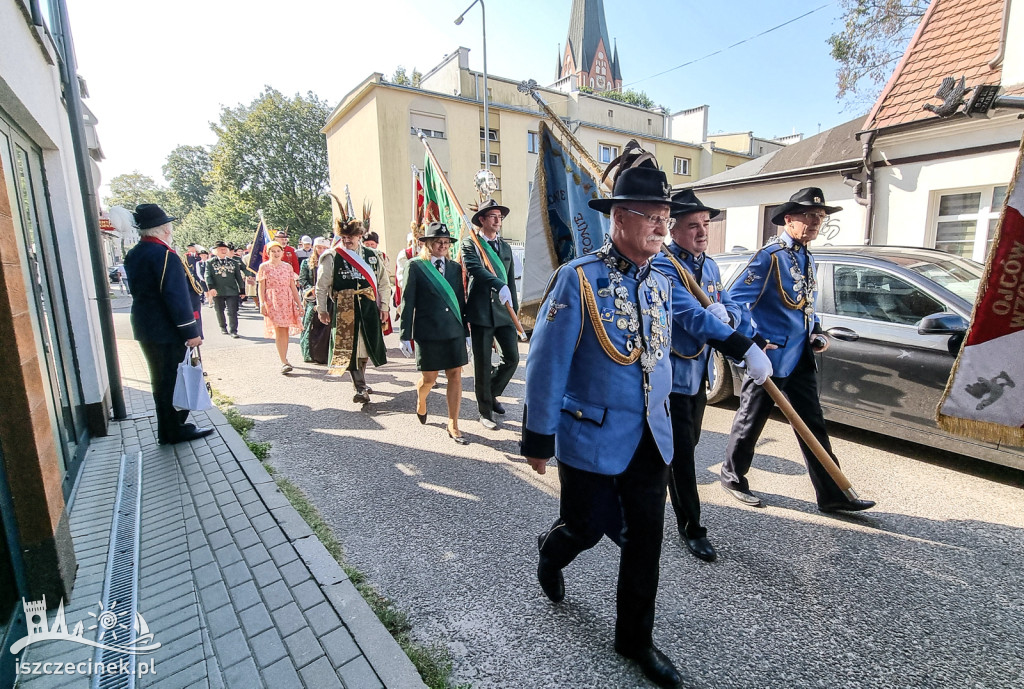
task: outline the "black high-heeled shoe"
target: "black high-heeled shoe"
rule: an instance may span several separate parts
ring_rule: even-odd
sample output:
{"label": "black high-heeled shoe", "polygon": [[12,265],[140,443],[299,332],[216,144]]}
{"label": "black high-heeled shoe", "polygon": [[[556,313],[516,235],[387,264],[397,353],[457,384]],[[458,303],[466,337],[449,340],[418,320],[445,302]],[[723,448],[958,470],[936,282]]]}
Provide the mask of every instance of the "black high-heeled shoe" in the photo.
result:
{"label": "black high-heeled shoe", "polygon": [[426,424],[427,416],[427,414],[419,414],[417,411],[416,415],[419,420],[420,424]]}
{"label": "black high-heeled shoe", "polygon": [[457,443],[461,445],[467,445],[468,441],[462,436],[458,436],[454,435],[450,429],[446,429],[449,436],[452,439]]}

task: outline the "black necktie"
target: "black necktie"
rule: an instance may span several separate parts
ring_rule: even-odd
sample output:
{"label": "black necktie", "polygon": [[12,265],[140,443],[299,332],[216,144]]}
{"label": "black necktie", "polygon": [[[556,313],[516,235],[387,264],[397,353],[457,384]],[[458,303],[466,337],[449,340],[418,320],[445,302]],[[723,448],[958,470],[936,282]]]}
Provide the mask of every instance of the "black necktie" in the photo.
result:
{"label": "black necktie", "polygon": [[494,250],[495,254],[499,254],[498,245],[498,241],[496,240],[488,240],[488,242],[493,250]]}
{"label": "black necktie", "polygon": [[443,268],[443,260],[439,258],[435,260],[435,265],[438,271],[439,271],[442,275],[444,271]]}

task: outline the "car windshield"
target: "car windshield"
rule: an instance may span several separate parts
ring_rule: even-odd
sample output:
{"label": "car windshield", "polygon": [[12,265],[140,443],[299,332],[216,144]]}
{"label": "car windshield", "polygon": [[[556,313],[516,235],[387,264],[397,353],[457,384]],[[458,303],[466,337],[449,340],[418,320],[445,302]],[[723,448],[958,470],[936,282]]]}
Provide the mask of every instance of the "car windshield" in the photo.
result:
{"label": "car windshield", "polygon": [[921,275],[971,303],[975,302],[984,266],[973,261],[957,257],[937,258],[908,255],[887,256],[887,259]]}

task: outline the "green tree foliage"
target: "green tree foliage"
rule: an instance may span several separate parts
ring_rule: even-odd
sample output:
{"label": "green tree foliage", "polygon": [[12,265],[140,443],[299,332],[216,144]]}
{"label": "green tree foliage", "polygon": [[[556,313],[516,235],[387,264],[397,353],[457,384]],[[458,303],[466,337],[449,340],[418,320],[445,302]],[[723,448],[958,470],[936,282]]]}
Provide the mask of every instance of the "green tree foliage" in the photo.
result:
{"label": "green tree foliage", "polygon": [[623,91],[615,90],[609,90],[595,93],[592,88],[585,86],[581,86],[579,90],[584,93],[597,95],[596,96],[613,100],[648,109],[653,109],[657,107],[654,101],[645,92],[628,89]]}
{"label": "green tree foliage", "polygon": [[408,75],[404,66],[398,66],[395,71],[390,81],[395,84],[415,87],[419,87],[422,79],[422,74],[414,68],[411,76]]}
{"label": "green tree foliage", "polygon": [[852,104],[863,104],[873,102],[902,56],[929,4],[929,0],[842,0],[844,29],[828,38],[831,56],[837,63],[837,99],[846,99]]}
{"label": "green tree foliage", "polygon": [[161,186],[151,177],[136,170],[130,173],[119,175],[110,180],[110,188],[111,196],[104,198],[105,207],[120,206],[133,211],[137,205],[145,203],[157,203],[169,211],[177,204],[171,203],[171,196],[168,189]]}
{"label": "green tree foliage", "polygon": [[205,206],[212,189],[209,177],[212,170],[212,164],[209,152],[205,147],[182,145],[175,148],[168,156],[162,168],[163,175],[168,181],[171,189],[182,203],[185,212],[190,212]]}
{"label": "green tree foliage", "polygon": [[263,209],[268,222],[274,227],[288,227],[295,233],[321,235],[330,228],[330,199],[327,194],[329,184],[326,139],[320,131],[330,113],[330,107],[311,92],[289,98],[268,86],[251,104],[222,109],[219,122],[211,125],[219,140],[211,152],[212,170],[209,177],[219,201],[233,208],[226,216],[255,218],[257,209]]}

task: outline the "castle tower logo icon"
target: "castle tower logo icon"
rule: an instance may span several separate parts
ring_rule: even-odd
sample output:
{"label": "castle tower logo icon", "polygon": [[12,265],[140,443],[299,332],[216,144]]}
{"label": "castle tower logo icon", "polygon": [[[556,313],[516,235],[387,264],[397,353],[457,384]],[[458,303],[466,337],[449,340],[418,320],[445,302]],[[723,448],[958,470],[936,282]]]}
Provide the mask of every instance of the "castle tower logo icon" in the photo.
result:
{"label": "castle tower logo icon", "polygon": [[130,611],[118,611],[116,600],[107,608],[99,601],[97,611],[88,613],[87,619],[78,621],[69,633],[62,598],[51,626],[47,621],[45,595],[42,600],[30,602],[23,600],[27,634],[12,644],[10,652],[15,655],[32,644],[43,641],[64,640],[110,651],[134,655],[149,654],[160,648],[141,613],[136,611],[133,620]]}

